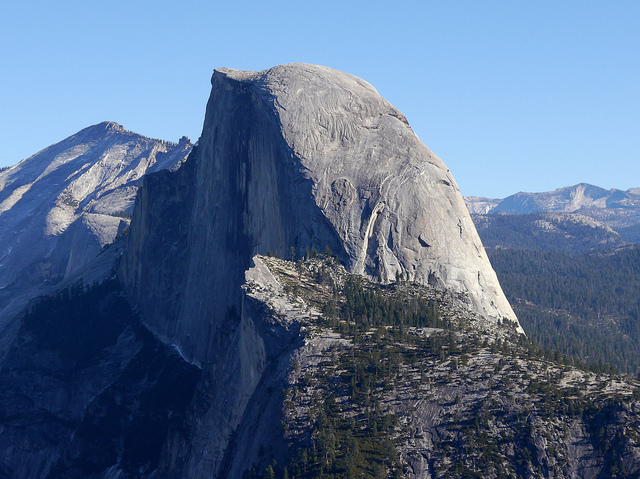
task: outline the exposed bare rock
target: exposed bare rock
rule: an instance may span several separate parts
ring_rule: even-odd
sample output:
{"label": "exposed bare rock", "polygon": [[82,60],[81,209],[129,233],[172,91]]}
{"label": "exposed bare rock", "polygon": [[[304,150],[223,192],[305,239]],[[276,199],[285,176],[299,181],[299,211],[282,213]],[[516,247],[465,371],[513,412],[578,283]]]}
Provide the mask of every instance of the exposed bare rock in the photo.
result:
{"label": "exposed bare rock", "polygon": [[[257,73],[220,69],[214,75],[214,91],[218,82],[240,81],[273,110],[278,120],[281,133],[292,155],[297,173],[310,180],[314,202],[340,238],[350,271],[384,282],[395,280],[397,274],[422,284],[435,283],[448,290],[467,294],[478,312],[488,316],[515,319],[486,257],[453,177],[442,161],[427,148],[412,131],[405,117],[379,95],[373,87],[359,78],[324,67],[293,63]],[[307,220],[300,226],[313,232],[318,228]]]}
{"label": "exposed bare rock", "polygon": [[[587,478],[639,473],[640,467],[640,386],[628,378],[590,373],[545,357],[525,336],[501,290],[454,181],[444,164],[417,139],[404,117],[365,82],[347,74],[314,65],[293,64],[255,73],[224,69],[215,72],[202,137],[181,167],[148,174],[137,194],[130,232],[81,267],[76,264],[58,285],[68,287],[34,304],[26,314],[0,365],[0,475],[30,477],[159,478],[317,477],[328,474],[356,477],[546,477]],[[60,190],[42,220],[52,238],[82,227],[100,239],[114,224],[104,223],[91,191],[100,190],[100,174],[92,174],[84,182]],[[18,183],[0,203],[10,211],[32,190]],[[90,255],[83,243],[66,242],[73,256]],[[78,277],[97,283],[88,288],[72,281]],[[110,208],[119,202],[104,191]],[[556,228],[557,224],[545,220],[537,226]]]}
{"label": "exposed bare rock", "polygon": [[8,349],[0,367],[0,476],[10,478],[95,477],[151,477],[158,466],[163,445],[169,429],[180,422],[193,394],[201,371],[180,357],[175,349],[158,341],[142,326],[123,295],[117,280],[112,279],[88,288],[77,284],[33,304],[21,323],[17,336]]}
{"label": "exposed bare rock", "polygon": [[[175,175],[151,176],[140,195],[122,273],[128,289],[152,330],[167,342],[177,342],[188,358],[204,363],[226,311],[240,304],[239,287],[253,255],[270,251],[289,258],[292,250],[299,257],[312,247],[322,251],[327,245],[351,271],[386,283],[400,277],[455,293],[489,321],[517,320],[498,283],[453,178],[441,160],[419,141],[404,117],[369,84],[349,74],[314,65],[290,64],[259,72],[219,69],[212,75],[212,89],[198,151]],[[172,208],[172,217],[157,213]]]}

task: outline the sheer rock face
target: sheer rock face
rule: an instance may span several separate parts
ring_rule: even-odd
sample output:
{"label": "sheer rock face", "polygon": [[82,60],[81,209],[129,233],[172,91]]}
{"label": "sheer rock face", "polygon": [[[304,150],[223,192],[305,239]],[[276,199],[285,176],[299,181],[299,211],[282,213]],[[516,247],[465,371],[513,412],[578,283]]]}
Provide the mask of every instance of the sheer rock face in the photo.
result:
{"label": "sheer rock face", "polygon": [[254,74],[221,69],[214,76],[214,82],[222,76],[248,84],[275,111],[284,140],[299,164],[298,168],[312,183],[314,202],[338,235],[347,255],[347,263],[350,271],[387,282],[395,279],[397,274],[423,284],[430,283],[453,292],[466,294],[475,310],[485,316],[516,319],[496,279],[454,180],[444,163],[425,146],[413,132],[404,116],[378,94],[372,86],[353,76],[323,67],[296,64],[282,66]]}
{"label": "sheer rock face", "polygon": [[307,249],[329,247],[350,271],[384,281],[395,281],[397,275],[459,294],[472,309],[493,322],[499,317],[517,320],[501,290],[454,181],[444,164],[419,141],[400,112],[379,96],[373,87],[351,75],[312,65],[294,63],[257,73],[223,69],[215,71],[202,134],[189,159],[176,171],[148,175],[138,195],[126,250],[119,270],[129,296],[156,337],[179,348],[185,358],[203,368],[204,381],[196,397],[190,432],[169,438],[171,452],[163,468],[205,475],[221,469],[228,441],[249,406],[263,368],[262,348],[244,313],[242,285],[254,255],[271,252],[287,258],[304,255]]}
{"label": "sheer rock face", "polygon": [[[137,298],[151,328],[167,341],[176,342],[188,357],[202,365],[224,316],[240,303],[240,287],[253,255],[273,252],[288,258],[292,247],[298,256],[313,246],[321,251],[328,245],[351,271],[385,282],[401,277],[461,294],[473,310],[490,319],[503,318],[517,321],[491,267],[456,184],[446,166],[414,134],[403,115],[360,78],[324,67],[304,64],[288,64],[257,73],[219,68],[212,76],[212,90],[197,154],[178,173],[183,190],[173,190],[171,201],[159,191],[167,189],[157,177],[142,195],[122,273],[133,296]],[[152,211],[170,203],[181,204],[173,219],[162,219]],[[153,235],[183,235],[169,245]],[[179,275],[169,276],[168,264],[179,264]]]}

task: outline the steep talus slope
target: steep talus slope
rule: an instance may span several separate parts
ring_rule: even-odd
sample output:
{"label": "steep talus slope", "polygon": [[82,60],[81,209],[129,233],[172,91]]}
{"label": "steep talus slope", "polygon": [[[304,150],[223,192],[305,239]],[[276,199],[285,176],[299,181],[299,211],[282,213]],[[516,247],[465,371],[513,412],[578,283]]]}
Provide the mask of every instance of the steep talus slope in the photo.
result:
{"label": "steep talus slope", "polygon": [[177,144],[147,138],[127,131],[117,123],[105,122],[85,129],[0,173],[0,330],[33,296],[77,270],[97,254],[104,245],[110,243],[129,223],[128,214],[132,207],[136,192],[144,173],[177,167],[190,151],[191,143],[185,137]]}

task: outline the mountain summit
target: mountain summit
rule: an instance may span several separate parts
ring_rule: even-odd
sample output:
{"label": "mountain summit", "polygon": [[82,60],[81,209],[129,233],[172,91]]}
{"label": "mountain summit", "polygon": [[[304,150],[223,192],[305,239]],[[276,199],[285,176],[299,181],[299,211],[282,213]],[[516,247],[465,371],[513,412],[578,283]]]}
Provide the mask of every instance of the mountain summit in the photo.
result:
{"label": "mountain summit", "polygon": [[[147,174],[137,192],[129,231],[23,311],[12,339],[0,357],[0,477],[184,478],[387,477],[612,477],[624,471],[636,474],[639,462],[640,387],[632,381],[587,372],[549,361],[524,335],[498,283],[456,185],[445,165],[418,140],[404,116],[365,82],[353,76],[315,65],[291,64],[260,72],[215,70],[202,135],[180,166]],[[150,166],[189,148],[185,141],[168,151],[139,137],[130,145],[118,125],[103,124],[53,147],[41,163],[26,161],[37,173],[20,184],[16,170],[0,177],[14,189],[2,202],[12,212],[38,202],[29,183],[57,171],[50,193],[41,197],[41,222],[58,245],[75,245],[63,235],[92,215],[115,217],[116,197],[107,186],[106,171],[126,171],[123,152],[151,151],[144,163]],[[74,253],[65,263],[77,267]]]}
{"label": "mountain summit", "polygon": [[[366,82],[354,76],[325,67],[306,64],[287,64],[259,72],[219,69],[212,75],[212,89],[195,163],[180,169],[172,198],[167,197],[168,184],[151,176],[138,203],[122,274],[133,297],[140,298],[140,306],[156,335],[177,343],[188,356],[201,364],[208,354],[210,338],[202,330],[216,330],[216,317],[224,316],[226,310],[239,307],[239,288],[253,256],[270,252],[284,257],[300,257],[313,248],[321,252],[328,246],[350,271],[386,283],[401,278],[446,290],[464,299],[470,308],[486,318],[517,320],[491,267],[456,184],[447,167],[415,135],[404,116]],[[178,214],[159,216],[163,204],[180,209]],[[176,266],[181,274],[168,281],[167,265]],[[172,231],[164,241],[149,231]],[[185,247],[174,248],[182,240]]]}
{"label": "mountain summit", "polygon": [[262,330],[274,320],[251,314],[243,286],[257,254],[269,254],[293,260],[312,255],[312,251],[331,251],[349,271],[383,284],[404,279],[444,292],[461,308],[491,327],[508,323],[522,331],[492,269],[455,182],[446,166],[417,137],[402,114],[361,79],[329,68],[305,64],[288,64],[260,72],[221,69],[214,72],[202,135],[188,160],[176,171],[147,175],[138,195],[126,248],[119,269],[128,297],[147,328],[164,343],[173,345],[185,359],[202,369],[203,382],[217,387],[198,389],[194,403],[200,404],[187,433],[169,439],[185,456],[168,458],[167,470],[225,471],[225,449],[243,419],[253,414],[261,415],[259,384],[265,384],[273,361],[287,363],[286,349],[301,338],[292,332],[303,323],[294,320]]}

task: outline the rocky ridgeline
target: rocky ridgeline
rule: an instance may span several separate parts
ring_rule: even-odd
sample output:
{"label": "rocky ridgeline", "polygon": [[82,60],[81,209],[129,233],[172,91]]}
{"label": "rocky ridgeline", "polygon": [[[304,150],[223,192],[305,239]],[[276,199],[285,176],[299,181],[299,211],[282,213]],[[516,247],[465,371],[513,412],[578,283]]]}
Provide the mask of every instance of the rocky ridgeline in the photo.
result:
{"label": "rocky ridgeline", "polygon": [[225,69],[215,70],[203,130],[195,155],[175,174],[150,175],[139,196],[121,272],[126,288],[150,328],[166,342],[179,344],[186,357],[204,363],[226,312],[239,306],[239,289],[253,256],[271,251],[285,256],[292,246],[298,255],[311,247],[321,250],[328,245],[349,271],[383,282],[393,281],[397,274],[417,282],[464,295],[471,307],[488,321],[517,320],[498,283],[452,175],[441,160],[419,140],[400,113],[365,82],[349,74],[314,65],[290,63],[260,73]]}

